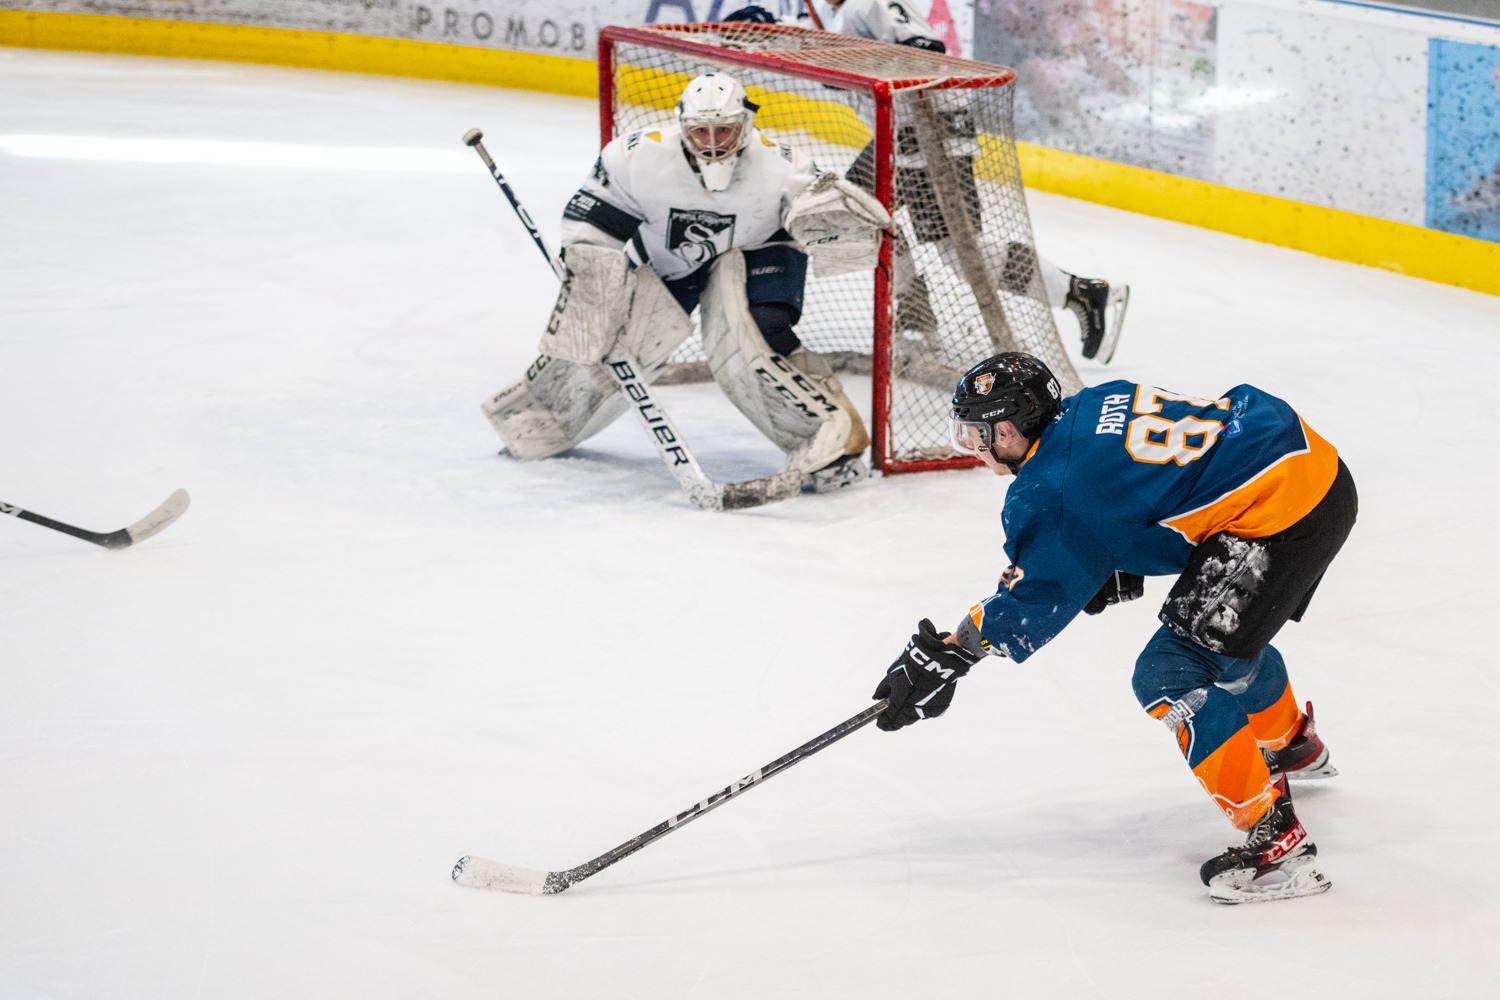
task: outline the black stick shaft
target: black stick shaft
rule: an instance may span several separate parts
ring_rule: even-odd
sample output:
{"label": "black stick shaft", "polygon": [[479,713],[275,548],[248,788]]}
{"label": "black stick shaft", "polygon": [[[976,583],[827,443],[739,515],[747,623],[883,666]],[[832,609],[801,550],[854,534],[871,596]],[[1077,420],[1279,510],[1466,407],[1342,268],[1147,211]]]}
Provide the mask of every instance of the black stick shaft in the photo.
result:
{"label": "black stick shaft", "polygon": [[472,130],[465,138],[465,142],[473,147],[481,158],[493,178],[527,230],[535,244],[560,281],[566,279],[566,272],[564,266],[550,252],[538,228],[485,148],[478,134],[478,130]]}
{"label": "black stick shaft", "polygon": [[882,699],[870,707],[689,808],[587,863],[566,871],[549,873],[545,892],[555,893],[597,873],[757,785],[869,724],[888,706]]}
{"label": "black stick shaft", "polygon": [[129,535],[124,529],[107,533],[96,532],[63,523],[10,504],[0,502],[0,514],[10,515],[89,542],[109,548],[120,548],[130,545]]}

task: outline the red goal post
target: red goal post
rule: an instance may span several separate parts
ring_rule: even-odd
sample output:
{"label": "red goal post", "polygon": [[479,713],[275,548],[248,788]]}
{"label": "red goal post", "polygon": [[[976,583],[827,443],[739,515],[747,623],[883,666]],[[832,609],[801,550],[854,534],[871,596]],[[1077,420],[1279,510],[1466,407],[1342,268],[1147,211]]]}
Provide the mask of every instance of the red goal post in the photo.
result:
{"label": "red goal post", "polygon": [[[798,335],[809,349],[826,354],[839,370],[871,376],[872,465],[888,474],[975,465],[948,443],[948,400],[960,373],[1000,350],[1024,350],[1048,361],[1068,394],[1082,387],[1058,337],[1039,274],[1014,141],[1012,107],[1015,72],[1007,68],[793,26],[735,22],[606,28],[601,31],[598,59],[601,143],[628,132],[670,125],[679,92],[695,75],[716,70],[736,76],[761,108],[755,122],[763,132],[869,190],[897,217],[872,273],[820,278],[809,273]],[[697,335],[672,358],[679,370],[708,375]]]}

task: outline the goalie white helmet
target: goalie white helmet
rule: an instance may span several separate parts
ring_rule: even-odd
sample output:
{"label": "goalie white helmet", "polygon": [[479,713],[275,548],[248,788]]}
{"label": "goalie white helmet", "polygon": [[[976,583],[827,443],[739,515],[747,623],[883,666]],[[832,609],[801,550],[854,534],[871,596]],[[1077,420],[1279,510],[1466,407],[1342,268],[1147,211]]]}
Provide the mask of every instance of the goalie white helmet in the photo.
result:
{"label": "goalie white helmet", "polygon": [[711,191],[727,190],[740,156],[750,141],[754,114],[760,107],[749,100],[745,90],[734,78],[722,73],[708,73],[695,78],[685,88],[676,106],[676,115],[681,126],[683,146],[695,160],[704,187]]}

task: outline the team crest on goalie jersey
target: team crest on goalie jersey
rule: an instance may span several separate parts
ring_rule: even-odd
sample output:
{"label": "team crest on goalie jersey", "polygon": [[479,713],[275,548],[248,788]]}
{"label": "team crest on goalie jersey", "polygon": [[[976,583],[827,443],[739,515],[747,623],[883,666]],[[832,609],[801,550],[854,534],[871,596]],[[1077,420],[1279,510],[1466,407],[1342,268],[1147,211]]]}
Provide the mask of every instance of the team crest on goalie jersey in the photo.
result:
{"label": "team crest on goalie jersey", "polygon": [[667,229],[667,250],[697,268],[709,263],[733,247],[735,216],[703,210],[686,210],[673,208],[670,212]]}

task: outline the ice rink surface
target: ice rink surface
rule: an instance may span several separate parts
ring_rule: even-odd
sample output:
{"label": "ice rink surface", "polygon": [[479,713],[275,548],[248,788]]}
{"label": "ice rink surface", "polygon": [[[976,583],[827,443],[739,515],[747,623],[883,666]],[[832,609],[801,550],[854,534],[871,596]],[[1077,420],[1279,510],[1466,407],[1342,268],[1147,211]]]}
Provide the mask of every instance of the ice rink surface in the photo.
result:
{"label": "ice rink surface", "polygon": [[[721,516],[692,510],[635,426],[622,420],[569,457],[525,466],[503,456],[477,405],[531,360],[555,284],[461,134],[475,125],[548,235],[598,147],[593,102],[506,90],[214,63],[0,49],[0,499],[98,530],[127,525],[181,485],[194,499],[182,521],[138,548],[114,554],[10,518],[0,522],[0,999],[87,998],[1060,997],[1379,998],[1491,996],[1500,973],[1496,701],[1495,379],[1500,366],[1500,299],[1042,194],[1029,198],[1041,249],[1068,270],[1132,283],[1132,311],[1114,364],[1080,368],[1087,382],[1123,377],[1208,396],[1245,380],[1287,398],[1345,457],[1361,489],[1362,518],[1303,622],[1277,639],[1343,774],[1297,797],[1334,889],[1313,899],[1229,909],[1210,903],[1196,873],[1202,859],[1240,840],[1130,693],[1130,672],[1170,580],[1148,581],[1146,599],[1076,624],[1023,666],[990,659],[964,681],[948,716],[893,735],[867,729],[560,897],[530,898],[457,888],[447,872],[467,852],[537,868],[570,868],[638,833],[858,711],[921,616],[950,627],[1005,568],[999,518],[1005,483],[979,471],[897,477],[844,493]],[[710,385],[661,392],[713,475],[740,479],[779,468],[779,457]]]}

